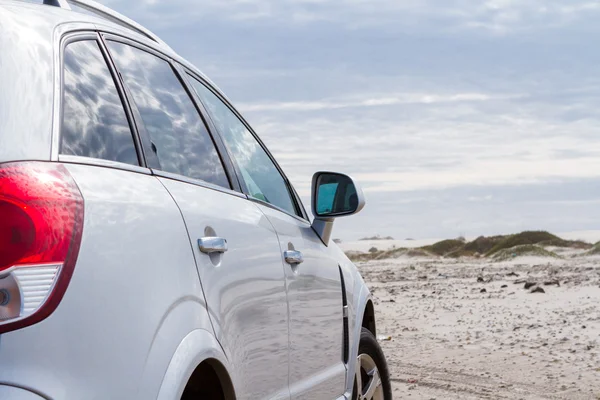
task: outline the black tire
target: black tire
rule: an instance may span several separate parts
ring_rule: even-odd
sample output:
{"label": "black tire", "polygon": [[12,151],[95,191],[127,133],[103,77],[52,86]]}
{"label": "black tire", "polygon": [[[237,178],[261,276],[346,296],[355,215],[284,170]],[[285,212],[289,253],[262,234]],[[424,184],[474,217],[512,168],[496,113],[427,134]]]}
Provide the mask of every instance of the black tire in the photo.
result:
{"label": "black tire", "polygon": [[[362,328],[360,338],[358,354],[367,354],[372,358],[376,365],[380,375],[385,400],[392,400],[392,392],[389,371],[385,357],[381,348],[374,335],[366,328]],[[358,396],[358,391],[356,385],[356,380],[355,378],[352,399],[356,400]]]}

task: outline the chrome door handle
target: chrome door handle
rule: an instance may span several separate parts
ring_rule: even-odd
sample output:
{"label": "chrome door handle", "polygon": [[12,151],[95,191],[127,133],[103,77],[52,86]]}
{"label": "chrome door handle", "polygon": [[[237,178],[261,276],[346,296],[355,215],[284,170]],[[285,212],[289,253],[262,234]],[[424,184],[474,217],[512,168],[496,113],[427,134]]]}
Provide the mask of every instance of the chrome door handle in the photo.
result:
{"label": "chrome door handle", "polygon": [[301,252],[293,250],[289,250],[284,252],[284,257],[286,262],[291,265],[297,265],[302,263],[303,261],[303,256]]}
{"label": "chrome door handle", "polygon": [[206,254],[217,253],[223,253],[227,251],[228,247],[227,240],[223,238],[217,237],[205,237],[198,239],[198,245],[201,252]]}

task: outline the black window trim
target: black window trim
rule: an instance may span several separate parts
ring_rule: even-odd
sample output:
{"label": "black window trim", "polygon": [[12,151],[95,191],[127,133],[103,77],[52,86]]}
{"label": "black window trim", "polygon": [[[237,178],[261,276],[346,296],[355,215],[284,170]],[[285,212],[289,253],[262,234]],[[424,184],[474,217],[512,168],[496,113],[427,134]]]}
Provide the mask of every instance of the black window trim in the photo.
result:
{"label": "black window trim", "polygon": [[[143,169],[147,167],[142,147],[139,139],[137,129],[129,105],[128,101],[122,90],[119,79],[112,65],[112,61],[105,51],[100,35],[94,31],[76,31],[64,33],[60,43],[59,62],[58,66],[60,73],[60,86],[58,96],[60,97],[58,113],[54,116],[58,119],[58,153],[57,155],[59,160],[74,160],[89,159],[91,164],[96,165],[109,166],[123,166],[123,169],[134,170]],[[96,43],[105,61],[107,67],[111,75],[129,125],[132,138],[138,160],[138,165],[100,159],[89,157],[65,155],[61,153],[65,89],[64,84],[64,58],[67,45],[81,41],[92,41]]]}
{"label": "black window trim", "polygon": [[[177,63],[169,56],[147,45],[126,37],[111,32],[101,31],[100,35],[108,55],[116,70],[118,71],[106,42],[111,41],[131,46],[159,58],[168,63],[182,86],[187,93],[195,108],[206,127],[210,138],[221,162],[230,186],[229,188],[224,187],[202,180],[175,173],[164,171],[158,168],[158,163],[150,163],[149,167],[154,175],[170,179],[192,184],[210,189],[217,190],[240,197],[246,197],[239,186],[237,175],[233,169],[233,165],[228,153],[224,154],[219,145],[222,140],[220,136],[217,141],[211,131],[206,118],[202,110],[198,106],[195,96],[195,92],[190,89],[177,67]],[[142,141],[142,146],[147,154],[155,154],[151,148],[151,141],[148,132],[143,128],[138,130],[138,134],[143,137]],[[134,120],[138,124],[143,127],[143,122],[132,98],[132,107],[135,107]],[[131,96],[124,82],[121,82],[130,98]]]}
{"label": "black window trim", "polygon": [[295,188],[293,185],[290,185],[291,189],[296,200],[300,208],[303,215],[303,220],[309,221],[308,214],[300,197]]}
{"label": "black window trim", "polygon": [[[195,79],[196,79],[207,88],[220,100],[229,108],[240,121],[245,126],[273,163],[283,179],[297,214],[293,214],[286,210],[271,203],[249,196],[248,191],[243,182],[242,175],[238,168],[237,163],[233,163],[235,171],[246,195],[249,200],[265,205],[285,213],[303,222],[310,222],[303,205],[301,202],[289,180],[271,153],[249,124],[228,100],[225,96],[220,93],[214,86],[203,77],[186,66],[182,66],[185,72]],[[210,115],[204,108],[213,127],[219,136],[223,135],[219,132]],[[194,96],[199,96],[193,88]],[[198,102],[202,103],[199,97]]]}
{"label": "black window trim", "polygon": [[103,37],[100,33],[98,33],[102,49],[109,61],[110,67],[117,79],[119,88],[122,92],[127,102],[127,106],[131,114],[133,122],[136,128],[136,133],[144,159],[144,164],[147,168],[151,168],[156,163],[158,159],[156,155],[151,149],[149,136],[146,132],[143,123],[140,123],[141,119],[137,106],[133,100],[132,96],[124,82],[121,75],[114,62]]}

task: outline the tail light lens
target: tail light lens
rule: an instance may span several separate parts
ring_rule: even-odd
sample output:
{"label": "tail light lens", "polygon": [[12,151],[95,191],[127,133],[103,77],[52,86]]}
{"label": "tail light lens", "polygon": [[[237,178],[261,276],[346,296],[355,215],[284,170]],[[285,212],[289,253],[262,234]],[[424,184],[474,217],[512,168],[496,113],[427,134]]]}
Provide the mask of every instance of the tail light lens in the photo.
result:
{"label": "tail light lens", "polygon": [[65,167],[60,164],[36,162],[0,164],[0,334],[34,324],[48,317],[56,308],[62,299],[73,273],[80,245],[83,225],[83,198],[76,184]]}

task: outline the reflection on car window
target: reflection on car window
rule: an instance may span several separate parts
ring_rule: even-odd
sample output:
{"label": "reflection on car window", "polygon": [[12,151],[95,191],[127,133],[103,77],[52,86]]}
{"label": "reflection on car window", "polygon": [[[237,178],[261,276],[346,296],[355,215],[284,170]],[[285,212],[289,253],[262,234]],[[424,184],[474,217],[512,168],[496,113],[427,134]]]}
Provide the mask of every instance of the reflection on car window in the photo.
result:
{"label": "reflection on car window", "polygon": [[193,85],[212,117],[241,172],[249,196],[272,204],[294,215],[298,215],[296,208],[284,179],[265,151],[256,140],[252,134],[230,109],[221,100],[199,81],[191,77]]}
{"label": "reflection on car window", "polygon": [[125,44],[114,42],[108,42],[108,46],[125,83],[132,95],[141,115],[144,125],[156,147],[158,157],[162,170],[209,182],[223,187],[230,188],[224,169],[214,144],[203,121],[188,94],[184,89],[169,63],[147,52]]}
{"label": "reflection on car window", "polygon": [[130,127],[114,81],[106,62],[96,41],[92,40],[73,42],[66,47],[64,55],[64,81],[63,114],[61,136],[61,154],[89,157],[139,165],[138,159]]}

